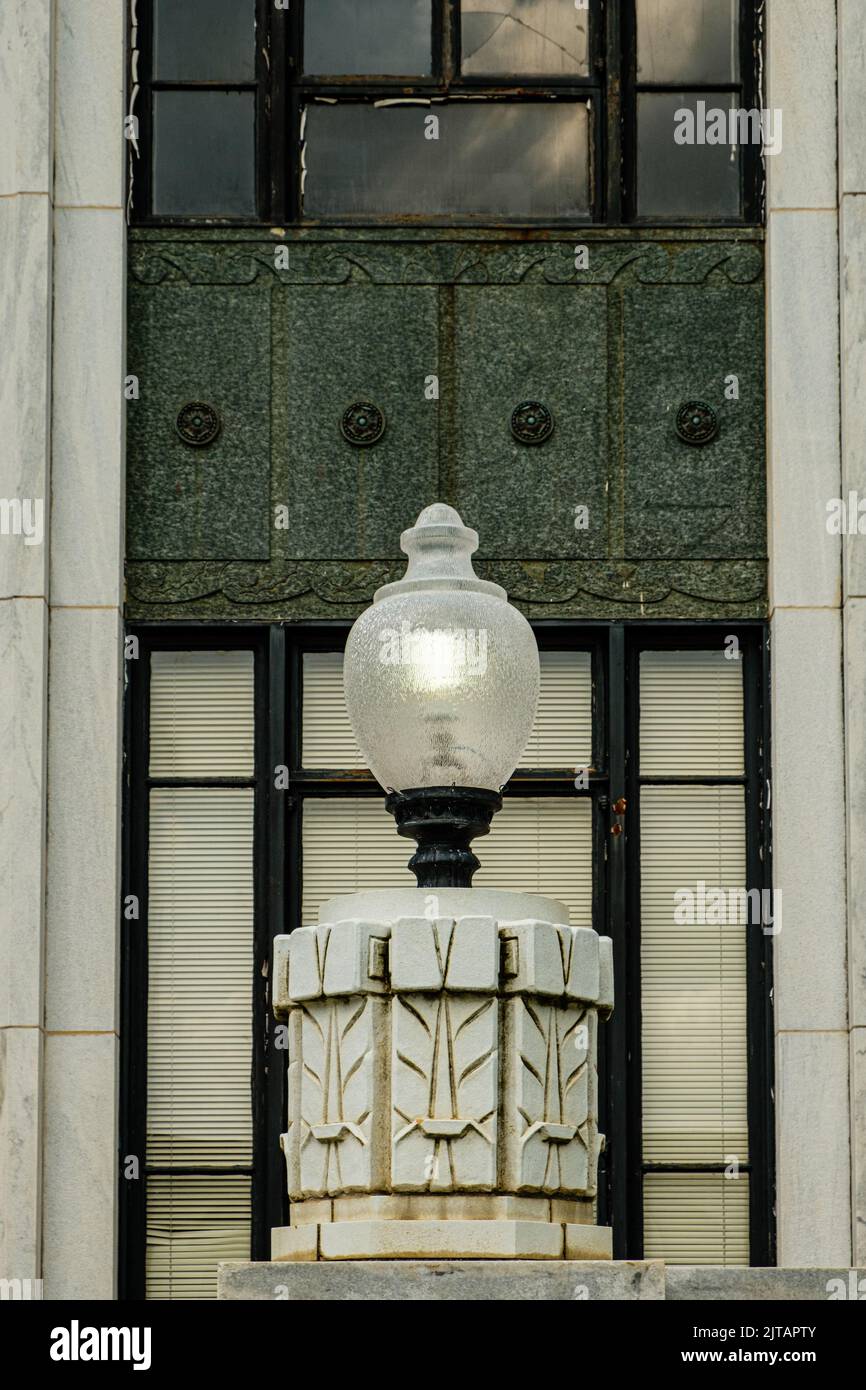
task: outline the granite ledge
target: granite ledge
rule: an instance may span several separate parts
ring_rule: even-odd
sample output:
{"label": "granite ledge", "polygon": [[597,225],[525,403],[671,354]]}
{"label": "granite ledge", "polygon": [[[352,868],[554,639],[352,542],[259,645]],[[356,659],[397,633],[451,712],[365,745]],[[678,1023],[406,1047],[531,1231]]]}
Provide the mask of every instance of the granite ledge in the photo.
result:
{"label": "granite ledge", "polygon": [[732,1302],[737,1301],[866,1301],[866,1269],[711,1266],[665,1266],[661,1260],[633,1261],[482,1260],[367,1260],[308,1263],[266,1262],[226,1262],[219,1266],[219,1299],[239,1301],[626,1301],[651,1300]]}
{"label": "granite ledge", "polygon": [[317,1263],[257,1262],[227,1262],[219,1266],[219,1298],[224,1300],[325,1301],[493,1301],[656,1300],[664,1299],[664,1269],[660,1261],[619,1261],[481,1260],[366,1260]]}

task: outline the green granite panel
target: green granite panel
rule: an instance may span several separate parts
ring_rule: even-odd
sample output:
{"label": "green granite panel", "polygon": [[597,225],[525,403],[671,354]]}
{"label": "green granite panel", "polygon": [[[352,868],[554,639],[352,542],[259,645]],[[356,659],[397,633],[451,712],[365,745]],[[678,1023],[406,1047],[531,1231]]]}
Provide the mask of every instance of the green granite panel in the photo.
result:
{"label": "green granite panel", "polygon": [[[275,390],[288,394],[288,531],[277,539],[286,559],[376,559],[400,556],[399,535],[438,494],[438,404],[425,396],[425,379],[438,375],[438,292],[434,287],[350,284],[342,286],[292,286],[283,291],[281,312],[286,314],[289,361],[286,380],[275,382]],[[385,412],[385,435],[373,446],[356,446],[343,439],[339,422],[347,405],[368,400]]]}
{"label": "green granite panel", "polygon": [[[754,618],[767,612],[763,403],[763,249],[761,232],[749,230],[580,229],[589,256],[575,257],[576,238],[558,230],[342,229],[136,229],[130,240],[129,369],[140,377],[141,399],[129,402],[127,614],[135,619],[295,621],[357,616],[379,586],[402,573],[398,534],[437,497],[455,504],[480,534],[479,572],[501,584],[528,616],[566,618]],[[175,435],[176,412],[192,398],[213,402],[224,418],[221,439],[205,450],[188,449]],[[359,450],[341,438],[338,421],[348,403],[369,397],[385,411],[388,423],[382,442]],[[677,440],[673,420],[681,402],[707,399],[721,414],[721,436],[701,449]],[[510,436],[510,415],[516,404],[535,397],[554,410],[556,433],[541,447],[522,446]],[[739,376],[739,401],[725,400],[725,377]],[[577,506],[590,508],[589,530],[574,527]],[[439,378],[439,400],[424,388],[432,376]]]}
{"label": "green granite panel", "polygon": [[[625,516],[624,554],[628,557],[726,559],[763,555],[765,544],[763,321],[763,287],[759,284],[737,289],[719,285],[630,287],[624,291],[623,338],[624,386],[622,395]],[[696,400],[708,403],[719,415],[720,429],[714,441],[698,446],[681,441],[674,424],[680,405]],[[736,375],[739,399],[726,399],[726,378]]]}
{"label": "green granite panel", "polygon": [[[455,505],[481,536],[480,554],[487,558],[530,559],[601,558],[607,553],[607,297],[604,288],[532,284],[470,287],[456,290],[454,363],[455,421]],[[511,412],[525,401],[541,402],[554,414],[553,434],[542,444],[519,443],[511,433]],[[576,507],[586,507],[589,515],[576,514]]]}
{"label": "green granite panel", "polygon": [[[140,399],[129,402],[127,413],[127,553],[130,560],[266,560],[269,555],[270,522],[269,501],[271,359],[270,319],[271,289],[266,284],[245,287],[161,286],[150,288],[131,283],[129,299],[128,371],[139,378]],[[216,442],[202,449],[182,443],[174,427],[179,410],[191,400],[215,405],[223,423]]]}

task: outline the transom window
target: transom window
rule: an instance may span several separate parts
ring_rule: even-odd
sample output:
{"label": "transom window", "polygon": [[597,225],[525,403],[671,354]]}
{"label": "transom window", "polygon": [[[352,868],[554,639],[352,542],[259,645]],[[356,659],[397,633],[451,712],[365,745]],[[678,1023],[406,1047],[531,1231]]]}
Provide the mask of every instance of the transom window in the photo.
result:
{"label": "transom window", "polygon": [[139,23],[132,28],[130,207],[137,220],[346,224],[390,221],[549,224],[592,222],[732,222],[760,219],[760,124],[746,117],[760,108],[758,9],[753,0],[291,0],[139,0]]}

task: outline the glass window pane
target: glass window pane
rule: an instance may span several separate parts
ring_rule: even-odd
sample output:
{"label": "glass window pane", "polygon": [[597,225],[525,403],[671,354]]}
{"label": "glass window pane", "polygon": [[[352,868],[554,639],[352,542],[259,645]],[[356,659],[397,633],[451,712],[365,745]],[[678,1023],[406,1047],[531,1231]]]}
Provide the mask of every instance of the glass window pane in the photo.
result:
{"label": "glass window pane", "polygon": [[733,1154],[742,1164],[748,1160],[747,1092],[746,933],[760,931],[761,902],[744,896],[746,878],[744,793],[741,787],[643,787],[641,794],[641,1013],[644,1159],[649,1162],[726,1163]]}
{"label": "glass window pane", "polygon": [[728,1178],[723,1174],[699,1173],[652,1173],[645,1176],[643,1185],[644,1207],[644,1259],[664,1259],[668,1264],[721,1265],[748,1265],[750,1260],[749,1237],[749,1176],[741,1172],[737,1178]]}
{"label": "glass window pane", "polygon": [[222,1261],[250,1259],[251,1179],[247,1176],[230,1174],[208,1175],[151,1175],[147,1177],[146,1272],[146,1298],[150,1300],[208,1300],[217,1298],[218,1263]]}
{"label": "glass window pane", "polygon": [[[366,105],[313,106],[307,109],[305,213],[312,217],[390,215],[436,216],[450,214],[520,218],[586,216],[589,210],[586,106],[582,103],[468,103],[461,105],[424,105],[375,107]],[[432,130],[439,138],[426,138]]]}
{"label": "glass window pane", "polygon": [[417,882],[406,866],[415,849],[414,842],[397,836],[393,817],[386,811],[382,798],[305,798],[303,804],[303,885],[301,919],[304,925],[316,924],[320,905],[334,896],[381,888],[414,888]]}
{"label": "glass window pane", "polygon": [[[489,835],[474,844],[482,865],[473,879],[475,886],[540,893],[566,904],[573,926],[592,926],[592,809],[588,798],[516,798],[507,797],[500,813],[494,818]],[[321,904],[336,895],[381,888],[415,888],[415,877],[406,866],[416,847],[412,841],[397,836],[393,821],[379,798],[306,798],[303,813],[303,884],[302,923],[315,924]]]}
{"label": "glass window pane", "polygon": [[739,0],[636,0],[637,22],[637,81],[643,83],[725,83],[738,81]]}
{"label": "glass window pane", "polygon": [[363,74],[429,75],[431,71],[432,0],[306,0],[304,23],[304,71],[310,74],[348,75]]}
{"label": "glass window pane", "polygon": [[153,212],[158,215],[189,215],[243,217],[255,217],[254,93],[250,92],[156,91],[153,95]]}
{"label": "glass window pane", "polygon": [[153,78],[163,81],[226,81],[237,83],[255,80],[255,0],[154,0]]}
{"label": "glass window pane", "polygon": [[489,835],[473,844],[482,865],[473,878],[473,886],[542,894],[563,903],[569,911],[569,920],[573,926],[592,926],[592,805],[588,798],[536,797],[506,797],[501,811],[494,817]]}
{"label": "glass window pane", "polygon": [[164,651],[152,653],[150,696],[150,776],[174,777],[252,776],[254,769],[254,660],[252,651]]}
{"label": "glass window pane", "polygon": [[148,947],[147,1162],[154,1166],[218,1167],[252,1162],[252,1102],[251,1098],[253,930],[253,840],[254,792],[246,788],[154,788],[150,800]]}
{"label": "glass window pane", "polygon": [[367,765],[355,738],[345,703],[343,681],[343,652],[308,652],[303,657],[302,765],[308,769],[364,769]]}
{"label": "glass window pane", "polygon": [[539,655],[541,676],[538,705],[531,735],[521,758],[521,765],[528,768],[567,768],[576,770],[589,767],[592,759],[592,690],[591,655],[585,652],[542,651]]}
{"label": "glass window pane", "polygon": [[[729,96],[680,93],[639,93],[638,98],[638,146],[637,169],[638,212],[640,217],[699,219],[703,217],[735,218],[740,216],[740,154],[736,127],[733,144],[729,142],[731,131],[730,109],[736,109],[736,100]],[[676,143],[675,132],[690,134],[689,126],[692,122],[695,139],[688,143]],[[702,136],[716,138],[723,124],[728,132],[722,136],[723,143],[697,142]],[[681,116],[680,112],[689,112],[691,117]],[[712,112],[720,113],[717,123]]]}
{"label": "glass window pane", "polygon": [[653,776],[705,775],[740,775],[744,772],[743,661],[727,658],[723,649],[714,650],[642,652],[640,662],[640,773]]}
{"label": "glass window pane", "polygon": [[461,30],[462,72],[469,75],[517,74],[527,76],[587,75],[588,69],[588,11],[577,9],[569,0],[461,0]]}

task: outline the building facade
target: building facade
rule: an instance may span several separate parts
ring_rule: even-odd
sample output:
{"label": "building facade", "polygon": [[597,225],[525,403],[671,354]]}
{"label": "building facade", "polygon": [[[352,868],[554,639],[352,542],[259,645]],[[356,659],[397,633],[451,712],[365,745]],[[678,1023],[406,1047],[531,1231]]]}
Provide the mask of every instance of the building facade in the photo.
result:
{"label": "building facade", "polygon": [[866,264],[861,128],[866,115],[866,44],[857,0],[695,0],[685,24],[663,0],[502,7],[499,23],[472,1],[284,8],[261,0],[218,5],[16,3],[3,14],[3,316],[13,351],[2,385],[3,846],[2,1272],[43,1281],[46,1297],[208,1297],[218,1258],[263,1258],[286,1203],[280,1155],[285,1057],[269,1005],[270,943],[336,893],[407,883],[406,856],[354,742],[341,701],[341,650],[353,619],[402,568],[398,536],[431,501],[449,501],[479,533],[478,573],[499,582],[534,625],[543,658],[536,730],[481,856],[478,884],[548,893],[613,940],[618,1004],[602,1039],[600,1223],[613,1225],[615,1255],[685,1264],[843,1267],[864,1263],[866,1001],[862,776],[866,641],[859,513]]}

